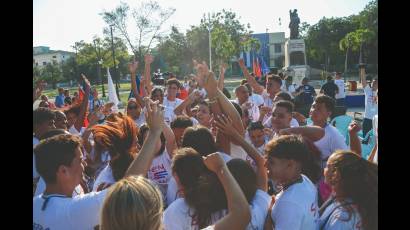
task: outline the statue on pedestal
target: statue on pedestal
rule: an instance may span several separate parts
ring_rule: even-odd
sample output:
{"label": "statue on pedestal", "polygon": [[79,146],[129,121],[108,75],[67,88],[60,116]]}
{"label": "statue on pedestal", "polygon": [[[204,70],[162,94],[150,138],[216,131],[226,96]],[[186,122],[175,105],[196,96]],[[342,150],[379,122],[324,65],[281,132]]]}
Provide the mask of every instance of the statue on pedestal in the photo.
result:
{"label": "statue on pedestal", "polygon": [[297,11],[298,10],[294,9],[293,13],[291,9],[289,12],[290,16],[290,21],[289,25],[290,31],[290,39],[298,39],[299,37],[299,28],[300,20],[298,16]]}

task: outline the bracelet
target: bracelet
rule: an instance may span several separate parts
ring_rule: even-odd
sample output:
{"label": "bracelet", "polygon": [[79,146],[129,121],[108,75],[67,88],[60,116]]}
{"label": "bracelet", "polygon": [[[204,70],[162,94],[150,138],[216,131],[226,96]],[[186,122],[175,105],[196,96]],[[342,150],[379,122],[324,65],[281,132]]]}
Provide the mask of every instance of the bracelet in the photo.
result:
{"label": "bracelet", "polygon": [[217,102],[216,98],[215,100],[211,100],[206,103],[210,104],[213,104]]}

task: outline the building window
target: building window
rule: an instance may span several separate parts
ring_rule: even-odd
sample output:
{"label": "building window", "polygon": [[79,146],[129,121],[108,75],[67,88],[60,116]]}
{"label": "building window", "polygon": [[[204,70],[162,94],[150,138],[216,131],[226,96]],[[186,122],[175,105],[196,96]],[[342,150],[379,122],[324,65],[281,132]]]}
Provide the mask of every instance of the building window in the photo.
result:
{"label": "building window", "polygon": [[53,64],[57,64],[57,61],[55,60],[52,61]]}
{"label": "building window", "polygon": [[36,62],[35,65],[38,66],[38,62]]}
{"label": "building window", "polygon": [[47,64],[47,62],[43,62],[43,66],[46,66]]}
{"label": "building window", "polygon": [[63,54],[62,58],[64,59],[65,57]]}
{"label": "building window", "polygon": [[52,58],[56,58],[55,54],[53,57],[52,55]]}
{"label": "building window", "polygon": [[274,49],[275,53],[281,53],[282,52],[281,45],[280,43],[276,43],[278,44],[274,44]]}

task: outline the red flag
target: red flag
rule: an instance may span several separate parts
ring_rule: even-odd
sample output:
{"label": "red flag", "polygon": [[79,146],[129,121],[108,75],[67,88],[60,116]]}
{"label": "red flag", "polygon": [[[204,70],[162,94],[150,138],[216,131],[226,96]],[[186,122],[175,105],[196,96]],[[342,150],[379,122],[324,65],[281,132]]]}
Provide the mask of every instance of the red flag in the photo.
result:
{"label": "red flag", "polygon": [[[83,99],[85,99],[85,93],[83,89],[79,86],[79,91],[78,89],[79,94],[79,98],[78,105],[80,105],[81,104]],[[88,112],[87,110],[86,115],[83,122],[83,127],[88,127],[89,122],[88,121]]]}
{"label": "red flag", "polygon": [[259,59],[257,57],[256,60],[256,70],[255,77],[256,75],[259,79],[262,75],[261,72],[261,68],[259,63]]}
{"label": "red flag", "polygon": [[256,78],[257,70],[257,65],[255,60],[253,57],[253,69],[252,67],[253,71],[253,72]]}

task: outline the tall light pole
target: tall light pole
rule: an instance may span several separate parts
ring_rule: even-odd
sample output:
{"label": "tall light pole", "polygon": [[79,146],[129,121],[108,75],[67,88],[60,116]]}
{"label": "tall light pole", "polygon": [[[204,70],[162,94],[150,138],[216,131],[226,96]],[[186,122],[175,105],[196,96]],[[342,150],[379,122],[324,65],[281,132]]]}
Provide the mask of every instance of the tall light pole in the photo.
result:
{"label": "tall light pole", "polygon": [[212,60],[211,45],[211,31],[212,29],[210,17],[210,13],[208,13],[208,23],[207,27],[209,35],[209,68],[211,72],[212,70]]}
{"label": "tall light pole", "polygon": [[115,60],[115,52],[113,40],[113,33],[112,26],[114,25],[110,25],[111,37],[111,41],[112,53],[114,65],[114,71],[116,83],[116,90],[117,96],[119,100],[120,102],[121,100],[119,94],[118,80],[118,76],[117,71]]}
{"label": "tall light pole", "polygon": [[97,48],[96,40],[94,40],[94,45],[97,56],[97,63],[98,63],[97,72],[98,78],[102,88],[102,96],[105,97],[105,94],[104,83],[101,76],[101,67],[103,63],[103,61],[101,57],[101,49],[100,44],[98,41],[98,46]]}

